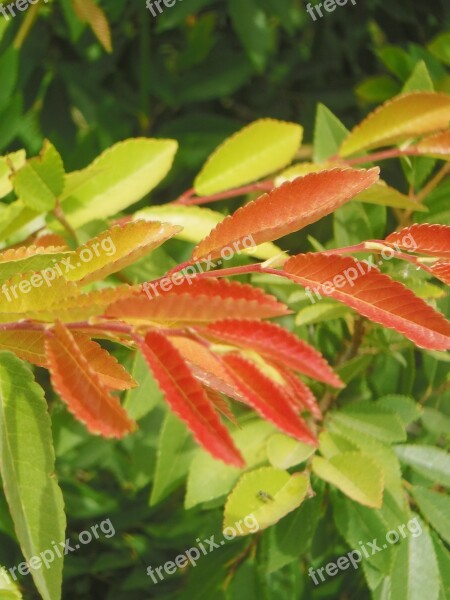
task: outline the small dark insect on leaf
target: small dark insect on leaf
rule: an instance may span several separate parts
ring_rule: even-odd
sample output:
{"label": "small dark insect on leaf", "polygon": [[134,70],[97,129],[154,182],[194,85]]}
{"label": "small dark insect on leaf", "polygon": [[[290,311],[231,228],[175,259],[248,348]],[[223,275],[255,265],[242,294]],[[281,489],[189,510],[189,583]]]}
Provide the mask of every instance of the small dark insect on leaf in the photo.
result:
{"label": "small dark insect on leaf", "polygon": [[269,502],[274,501],[274,499],[271,495],[266,492],[262,490],[259,490],[257,494],[257,497],[263,502]]}

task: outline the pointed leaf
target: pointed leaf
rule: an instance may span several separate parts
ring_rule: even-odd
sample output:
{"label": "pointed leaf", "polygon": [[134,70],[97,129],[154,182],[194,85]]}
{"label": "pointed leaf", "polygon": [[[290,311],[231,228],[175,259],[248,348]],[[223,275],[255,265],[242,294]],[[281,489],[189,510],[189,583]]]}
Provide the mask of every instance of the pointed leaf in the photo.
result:
{"label": "pointed leaf", "polygon": [[90,364],[82,349],[84,342],[80,345],[70,331],[61,323],[57,321],[52,331],[53,335],[46,340],[46,348],[50,373],[53,386],[67,405],[70,412],[79,420],[83,422],[91,433],[98,434],[108,437],[121,438],[135,429],[135,424],[128,416],[116,397],[110,395],[97,374]]}
{"label": "pointed leaf", "polygon": [[420,135],[446,129],[450,120],[450,96],[444,93],[424,92],[414,92],[400,95],[387,102],[368,115],[365,120],[355,127],[341,145],[339,155],[345,157],[361,151],[395,144]]}
{"label": "pointed leaf", "polygon": [[315,452],[315,448],[302,442],[297,441],[286,435],[277,433],[270,436],[267,442],[267,456],[271,464],[275,467],[281,469],[288,469],[305,461]]}
{"label": "pointed leaf", "polygon": [[345,452],[332,456],[329,460],[317,456],[312,459],[312,470],[317,476],[338,488],[346,495],[361,504],[374,508],[381,508],[382,504],[384,483],[382,471],[378,463],[369,456],[359,452]]}
{"label": "pointed leaf", "polygon": [[389,186],[383,181],[380,180],[368,189],[362,192],[353,199],[360,202],[378,205],[411,210],[421,212],[427,212],[428,210],[426,206],[412,200],[406,195],[401,193],[396,189]]}
{"label": "pointed leaf", "polygon": [[319,103],[317,108],[314,131],[314,145],[313,160],[316,162],[322,162],[337,154],[340,145],[349,133],[345,126],[341,122],[325,105]]}
{"label": "pointed leaf", "polygon": [[137,386],[138,385],[124,367],[119,363],[115,357],[101,347],[98,343],[93,341],[86,335],[80,332],[74,332],[73,337],[80,350],[92,369],[96,372],[101,382],[106,389],[111,390],[126,390]]}
{"label": "pointed leaf", "polygon": [[[311,287],[325,295],[330,296],[346,304],[373,321],[400,332],[419,346],[430,349],[445,350],[450,348],[450,324],[445,318],[401,284],[391,279],[366,263],[358,261],[350,257],[331,256],[310,253],[293,257],[285,264],[284,268],[290,279],[304,286]],[[351,280],[346,279],[347,274]]]}
{"label": "pointed leaf", "polygon": [[212,154],[195,180],[194,186],[197,194],[204,196],[231,189],[259,179],[284,167],[291,161],[300,145],[303,131],[302,127],[296,124],[268,119],[262,119],[252,123],[227,140]]}
{"label": "pointed leaf", "polygon": [[223,356],[222,360],[227,366],[236,386],[245,398],[247,403],[263,417],[283,431],[308,444],[317,445],[317,438],[309,429],[306,423],[294,410],[291,405],[291,401],[283,388],[264,375],[254,364],[237,354],[230,353]]}
{"label": "pointed leaf", "polygon": [[221,249],[234,243],[238,243],[251,233],[256,245],[277,239],[303,228],[329,214],[378,180],[379,168],[367,170],[337,169],[310,174],[283,185],[238,209],[235,213],[224,220],[194,249],[193,258],[197,259],[209,255],[213,258],[220,256]]}
{"label": "pointed leaf", "polygon": [[277,368],[283,377],[291,391],[291,396],[293,400],[293,405],[295,409],[299,409],[302,411],[308,411],[318,420],[322,419],[322,414],[316,398],[312,392],[305,383],[288,369],[281,367],[278,363]]}
{"label": "pointed leaf", "polygon": [[420,486],[412,486],[411,492],[422,514],[434,529],[439,533],[443,540],[450,544],[450,499],[448,496]]}
{"label": "pointed leaf", "polygon": [[166,175],[170,169],[177,149],[177,143],[173,140],[137,138],[119,142],[104,152],[83,170],[70,173],[66,176],[66,187],[61,201],[64,214],[72,227],[78,227],[97,218],[103,218],[116,214],[139,200],[151,191]]}
{"label": "pointed leaf", "polygon": [[28,160],[26,164],[11,176],[15,193],[27,206],[33,210],[43,212],[52,210],[55,206],[58,198],[62,193],[64,188],[64,168],[62,160],[59,154],[51,143],[46,141],[39,156]]}
{"label": "pointed leaf", "polygon": [[198,442],[214,456],[228,464],[232,464],[239,467],[243,466],[243,460],[239,452],[236,448],[228,431],[221,422],[216,412],[201,386],[191,374],[181,355],[166,337],[155,331],[149,331],[140,345],[141,350],[170,407],[187,425]]}
{"label": "pointed leaf", "polygon": [[[133,298],[115,303],[106,310],[105,316],[117,318],[135,323],[148,323],[154,321],[174,323],[181,321],[192,322],[202,322],[215,320],[218,314],[235,318],[242,318],[250,314],[256,318],[266,318],[288,314],[288,309],[273,297],[264,293],[261,289],[245,284],[223,280],[216,280],[211,278],[206,280],[186,279],[166,293],[161,293],[162,289],[156,289],[157,296],[150,298],[143,294],[139,297]],[[154,284],[149,283],[147,288],[151,294],[150,289]]]}
{"label": "pointed leaf", "polygon": [[108,21],[102,9],[92,0],[72,0],[73,7],[76,13],[81,20],[88,23],[95,35],[106,51],[112,53],[111,33]]}
{"label": "pointed leaf", "polygon": [[270,359],[275,360],[310,377],[329,384],[335,387],[342,387],[343,383],[333,371],[320,353],[308,344],[278,325],[271,323],[266,323],[248,319],[228,319],[211,323],[206,330],[215,337],[245,348],[251,348]]}
{"label": "pointed leaf", "polygon": [[[52,441],[51,423],[43,391],[34,380],[30,369],[18,359],[8,352],[0,352],[0,469],[6,497],[14,523],[17,537],[24,555],[27,561],[45,551],[52,548],[52,544],[65,539],[65,521],[63,497],[55,476],[55,457]],[[43,600],[59,600],[61,596],[63,557],[55,556],[50,569],[31,569],[31,574]]]}
{"label": "pointed leaf", "polygon": [[84,285],[96,280],[103,279],[108,275],[122,269],[143,257],[172,237],[179,231],[179,227],[157,222],[149,222],[140,220],[128,223],[124,225],[116,225],[81,246],[76,250],[71,258],[71,270],[66,274],[66,278],[71,281],[77,281]]}
{"label": "pointed leaf", "polygon": [[415,224],[392,233],[385,240],[393,245],[397,245],[401,249],[416,253],[450,259],[450,226],[431,224]]}

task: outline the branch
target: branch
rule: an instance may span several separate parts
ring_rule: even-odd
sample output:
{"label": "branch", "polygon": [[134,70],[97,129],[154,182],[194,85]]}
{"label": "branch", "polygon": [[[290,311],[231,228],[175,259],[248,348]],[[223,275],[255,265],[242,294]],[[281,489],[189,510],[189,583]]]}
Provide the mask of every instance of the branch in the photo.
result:
{"label": "branch", "polygon": [[274,187],[274,180],[267,180],[265,181],[257,182],[253,184],[207,196],[194,196],[195,193],[193,189],[188,190],[181,195],[178,199],[170,204],[187,205],[199,205],[248,194],[253,192],[264,191],[271,191]]}

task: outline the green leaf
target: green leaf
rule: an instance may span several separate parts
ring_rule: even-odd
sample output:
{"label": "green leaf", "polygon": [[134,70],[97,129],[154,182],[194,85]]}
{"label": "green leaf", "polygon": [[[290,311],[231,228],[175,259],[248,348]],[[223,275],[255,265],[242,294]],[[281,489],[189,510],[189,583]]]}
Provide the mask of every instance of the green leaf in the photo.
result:
{"label": "green leaf", "polygon": [[[65,539],[65,520],[63,498],[55,476],[55,458],[52,443],[51,423],[47,410],[47,406],[42,389],[36,384],[28,367],[13,355],[6,352],[0,352],[0,465],[5,492],[21,548],[27,561],[45,551],[52,549],[52,543],[59,543]],[[55,557],[50,570],[43,567],[31,571],[35,584],[44,600],[60,600],[61,590],[63,558]]]}
{"label": "green leaf", "polygon": [[450,33],[442,33],[436,37],[429,43],[427,47],[430,52],[439,60],[445,64],[450,66]]}
{"label": "green leaf", "polygon": [[329,302],[324,300],[319,303],[304,307],[297,314],[295,320],[296,325],[300,326],[303,325],[307,325],[324,322],[344,317],[352,313],[350,308],[337,302]]}
{"label": "green leaf", "polygon": [[13,169],[17,171],[25,165],[26,159],[26,154],[25,150],[21,150],[12,153],[0,158],[0,197],[4,197],[13,190],[13,186],[10,177],[12,173],[11,164]]}
{"label": "green leaf", "polygon": [[[187,484],[187,492],[184,506],[188,509],[202,502],[207,502],[225,495],[230,491],[242,472],[239,468],[227,465],[220,461],[215,460],[211,455],[202,450],[198,450],[191,464]],[[266,455],[264,443],[268,436],[275,432],[275,428],[267,422],[261,421],[252,421],[243,425],[240,430],[232,433],[233,441],[243,456],[248,468],[252,468],[266,461]]]}
{"label": "green leaf", "polygon": [[3,110],[11,100],[17,81],[19,60],[19,54],[17,49],[11,45],[7,50],[2,52],[0,56],[0,79],[1,83],[0,90],[0,110]]}
{"label": "green leaf", "polygon": [[11,177],[16,195],[24,202],[24,204],[33,210],[42,212],[51,211],[55,206],[59,197],[62,193],[64,188],[64,168],[62,160],[59,154],[51,143],[46,140],[39,156],[29,159],[24,166],[15,173]]}
{"label": "green leaf", "polygon": [[407,79],[411,72],[413,64],[413,59],[403,49],[393,45],[387,45],[377,51],[378,56],[388,70],[398,77],[401,81],[405,81]]}
{"label": "green leaf", "polygon": [[309,479],[300,473],[292,475],[285,471],[269,467],[264,467],[244,474],[230,495],[225,506],[224,521],[224,530],[228,527],[235,527],[240,520],[243,531],[240,535],[246,535],[252,532],[242,520],[251,515],[257,522],[261,531],[277,522],[284,516],[299,506],[305,498],[309,488]]}
{"label": "green leaf", "polygon": [[381,467],[373,458],[360,452],[346,452],[335,455],[328,460],[317,456],[312,459],[312,470],[317,476],[333,485],[355,501],[373,508],[380,508],[382,504],[383,492],[383,475]]}
{"label": "green leaf", "polygon": [[271,46],[271,40],[272,36],[267,17],[255,0],[246,0],[244,3],[239,0],[228,0],[228,7],[234,29],[248,57],[259,72],[263,72]]}
{"label": "green leaf", "polygon": [[397,600],[438,600],[439,596],[439,575],[437,559],[429,532],[422,526],[422,533],[415,537],[411,535],[402,541],[398,549],[391,574],[391,598]]}
{"label": "green leaf", "polygon": [[66,176],[66,187],[61,201],[64,214],[73,227],[79,227],[97,218],[103,218],[116,214],[142,198],[158,185],[170,170],[178,146],[176,141],[155,139],[138,138],[119,142],[104,152],[83,170],[70,173]]}
{"label": "green leaf", "polygon": [[[423,411],[422,420],[423,425],[427,430],[435,435],[439,436],[441,435],[445,436],[450,437],[450,417],[442,412],[434,408],[430,407],[426,407]],[[447,353],[444,354],[448,357]]]}
{"label": "green leaf", "polygon": [[[359,546],[360,542],[372,542],[375,538],[380,546],[389,530],[389,526],[379,510],[368,508],[350,500],[337,493],[333,493],[331,497],[332,501],[334,519],[338,530],[351,548],[356,548],[361,552]],[[364,563],[367,560],[370,565],[386,575],[388,575],[392,566],[393,556],[393,546],[388,546],[375,554],[369,551],[369,557],[364,556]]]}
{"label": "green leaf", "polygon": [[314,132],[313,153],[313,158],[314,162],[322,162],[337,154],[340,145],[347,136],[349,132],[337,117],[323,104],[319,103],[317,109]]}
{"label": "green leaf", "polygon": [[[135,219],[155,220],[166,223],[183,227],[183,230],[178,233],[174,237],[181,240],[197,244],[209,234],[215,226],[225,218],[223,214],[208,208],[196,206],[166,205],[147,207],[137,212],[134,216]],[[282,250],[271,242],[267,242],[258,246],[243,250],[241,254],[247,254],[265,260],[272,258],[280,254]]]}
{"label": "green leaf", "polygon": [[337,454],[341,454],[345,452],[360,451],[359,447],[343,436],[325,430],[320,433],[319,438],[319,448],[321,453],[325,458],[329,459]]}
{"label": "green leaf", "polygon": [[381,103],[399,93],[400,89],[399,85],[392,77],[384,75],[375,76],[365,79],[363,82],[356,86],[355,91],[356,95],[362,100],[369,103]]}
{"label": "green leaf", "polygon": [[168,410],[162,429],[158,445],[157,459],[154,482],[151,495],[150,504],[152,506],[160,502],[172,492],[183,480],[187,474],[192,457],[192,438],[190,433],[183,422]]}
{"label": "green leaf", "polygon": [[404,427],[419,419],[423,412],[422,406],[411,398],[403,395],[392,394],[384,396],[376,401],[375,405],[396,413],[402,422]]}
{"label": "green leaf", "polygon": [[445,451],[437,447],[415,444],[417,445],[406,445],[396,445],[395,450],[401,462],[409,466],[418,473],[424,477],[432,481],[437,481],[446,487],[450,487],[450,455]]}
{"label": "green leaf", "polygon": [[406,440],[406,434],[405,429],[399,416],[392,411],[381,406],[370,403],[361,403],[352,404],[339,411],[334,412],[330,415],[330,419],[335,423],[340,424],[350,429],[353,429],[382,441],[390,443]]}
{"label": "green leaf", "polygon": [[448,600],[450,589],[450,553],[433,531],[431,535],[439,569],[439,579],[440,591],[439,600]]}
{"label": "green leaf", "polygon": [[402,91],[403,93],[415,91],[434,91],[434,85],[425,63],[423,60],[422,60],[417,63],[412,73],[404,85]]}
{"label": "green leaf", "polygon": [[260,179],[284,167],[291,162],[301,142],[303,129],[300,125],[269,119],[261,119],[250,124],[228,139],[211,155],[194,182],[195,192],[203,196],[210,195],[237,187]]}
{"label": "green leaf", "polygon": [[318,492],[314,497],[303,503],[300,507],[289,514],[278,523],[269,529],[265,534],[267,541],[267,561],[264,566],[268,573],[279,570],[287,564],[297,560],[308,551],[313,539],[318,523],[323,511],[322,493]]}
{"label": "green leaf", "polygon": [[61,262],[62,259],[72,254],[71,252],[54,252],[52,253],[40,252],[22,259],[16,260],[3,261],[0,254],[0,283],[1,283],[19,273],[33,272],[40,271],[48,267],[52,267],[57,262]]}
{"label": "green leaf", "polygon": [[31,222],[39,215],[39,213],[31,209],[24,204],[22,200],[17,200],[5,206],[5,208],[0,213],[0,236],[2,239],[6,239]]}
{"label": "green leaf", "polygon": [[144,358],[140,353],[136,353],[132,370],[132,377],[139,385],[138,387],[128,390],[125,398],[124,407],[130,417],[135,420],[140,420],[153,410],[160,400],[162,402],[163,395],[155,381]]}
{"label": "green leaf", "polygon": [[447,543],[450,543],[450,498],[445,495],[423,487],[413,486],[411,492],[422,514],[425,518]]}
{"label": "green leaf", "polygon": [[300,442],[284,434],[277,433],[269,437],[267,444],[267,455],[272,466],[282,469],[288,469],[307,460],[316,450],[313,446]]}

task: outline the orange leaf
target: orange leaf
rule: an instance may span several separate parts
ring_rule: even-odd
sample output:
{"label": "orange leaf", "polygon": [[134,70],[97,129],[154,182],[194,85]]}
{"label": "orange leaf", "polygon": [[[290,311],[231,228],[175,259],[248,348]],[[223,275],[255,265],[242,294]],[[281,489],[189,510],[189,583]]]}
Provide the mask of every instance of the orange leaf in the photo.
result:
{"label": "orange leaf", "polygon": [[99,376],[92,367],[73,335],[61,322],[57,321],[54,326],[51,337],[46,340],[46,349],[51,379],[53,386],[74,416],[86,425],[87,429],[92,433],[108,437],[121,438],[135,430],[136,426],[115,397],[109,394],[107,388],[103,385]]}
{"label": "orange leaf", "polygon": [[422,139],[415,147],[420,153],[442,159],[445,158],[450,158],[450,131],[445,131],[445,132],[436,134]]}
{"label": "orange leaf", "polygon": [[207,389],[206,393],[208,397],[217,410],[228,419],[236,426],[240,426],[236,418],[231,410],[229,403],[227,401],[220,393],[213,389]]}
{"label": "orange leaf", "polygon": [[222,361],[229,367],[230,373],[238,388],[245,397],[247,403],[263,417],[271,422],[283,431],[308,444],[318,445],[316,437],[308,428],[307,424],[295,411],[292,407],[292,401],[289,394],[279,385],[267,377],[251,362],[236,353],[230,353],[223,356]]}
{"label": "orange leaf", "polygon": [[205,346],[191,339],[178,336],[169,336],[170,341],[180,353],[183,358],[188,364],[193,374],[202,384],[239,401],[243,401],[242,396],[235,390],[234,383],[227,371],[219,359]]}
{"label": "orange leaf", "polygon": [[92,340],[86,335],[80,332],[74,332],[73,337],[79,348],[91,367],[98,375],[104,387],[110,390],[125,390],[136,387],[137,383],[120,363],[97,343]]}
{"label": "orange leaf", "polygon": [[336,387],[343,387],[343,383],[330,367],[320,353],[311,346],[283,328],[275,324],[249,320],[238,320],[228,319],[211,323],[207,328],[208,332],[218,338],[242,347],[253,349],[266,357],[296,370],[310,377]]}
{"label": "orange leaf", "polygon": [[407,250],[411,252],[446,258],[450,258],[450,226],[435,224],[415,224],[399,231],[391,233],[385,240],[394,246],[396,245],[402,250]]}
{"label": "orange leaf", "polygon": [[221,422],[210,400],[201,386],[192,375],[179,352],[165,336],[153,330],[147,333],[145,339],[139,343],[141,351],[173,412],[181,418],[193,433],[198,442],[215,457],[227,463],[240,467],[244,466],[244,462],[227,429]]}
{"label": "orange leaf", "polygon": [[256,245],[274,240],[299,230],[329,214],[377,181],[379,174],[379,168],[369,170],[337,169],[312,173],[283,184],[279,187],[240,208],[232,215],[227,217],[217,225],[207,237],[194,249],[193,258],[197,259],[207,256],[213,259],[219,257],[222,249],[226,247],[240,247],[244,239],[251,235]]}
{"label": "orange leaf", "polygon": [[278,302],[273,296],[266,294],[261,290],[246,284],[215,279],[195,280],[185,281],[179,286],[166,293],[158,295],[151,299],[143,294],[138,297],[116,302],[106,310],[105,316],[141,324],[155,322],[173,323],[180,322],[204,322],[216,320],[218,314],[236,318],[244,317],[250,315],[259,318],[265,318],[284,315],[290,312],[285,305]]}
{"label": "orange leaf", "polygon": [[43,331],[9,330],[0,331],[0,348],[13,352],[20,358],[38,366],[45,367],[47,363],[45,352],[45,335]]}
{"label": "orange leaf", "polygon": [[283,266],[288,277],[303,286],[313,286],[317,292],[334,298],[346,304],[373,321],[400,332],[419,346],[429,349],[440,350],[450,349],[450,324],[443,316],[417,297],[408,289],[370,265],[350,257],[332,256],[310,253],[293,257]]}
{"label": "orange leaf", "polygon": [[417,137],[424,134],[446,129],[450,120],[450,96],[444,93],[426,92],[414,92],[401,95],[389,100],[371,113],[357,126],[351,132],[341,145],[339,154],[343,157],[365,150],[396,144],[407,139]]}

